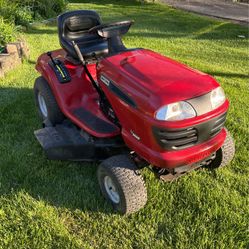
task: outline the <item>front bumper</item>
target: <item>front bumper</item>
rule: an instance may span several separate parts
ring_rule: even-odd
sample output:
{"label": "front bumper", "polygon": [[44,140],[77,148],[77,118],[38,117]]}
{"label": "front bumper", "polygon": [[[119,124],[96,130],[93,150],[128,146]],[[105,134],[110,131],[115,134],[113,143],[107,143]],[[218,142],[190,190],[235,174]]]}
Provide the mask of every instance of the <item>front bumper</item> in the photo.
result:
{"label": "front bumper", "polygon": [[205,142],[185,149],[179,150],[163,151],[165,152],[148,151],[148,155],[150,155],[149,160],[149,162],[153,165],[158,167],[171,169],[174,168],[185,165],[190,165],[200,161],[208,157],[219,149],[223,144],[225,140],[226,136],[226,132],[224,128],[223,128],[220,133],[209,140]]}
{"label": "front bumper", "polygon": [[[177,167],[194,164],[208,157],[219,149],[224,143],[226,137],[226,133],[224,126],[227,111],[228,111],[229,102],[227,100],[222,106],[209,113],[191,119],[175,122],[166,122],[158,121],[145,115],[143,116],[135,122],[137,127],[134,131],[140,139],[135,138],[131,133],[129,129],[122,129],[122,135],[127,146],[141,157],[154,166],[162,168],[173,169]],[[154,127],[157,127],[156,133],[157,132],[161,133],[159,137],[155,137]],[[174,144],[176,140],[178,144]],[[169,141],[174,143],[168,143]]]}

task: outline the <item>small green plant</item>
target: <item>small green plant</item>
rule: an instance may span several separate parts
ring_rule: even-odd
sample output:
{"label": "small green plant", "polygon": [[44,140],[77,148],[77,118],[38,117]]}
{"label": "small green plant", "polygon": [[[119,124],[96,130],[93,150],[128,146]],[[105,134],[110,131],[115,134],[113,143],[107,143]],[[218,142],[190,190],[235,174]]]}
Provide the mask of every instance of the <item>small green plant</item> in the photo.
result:
{"label": "small green plant", "polygon": [[7,22],[1,17],[0,18],[0,46],[4,46],[7,43],[14,40],[16,29],[13,23]]}

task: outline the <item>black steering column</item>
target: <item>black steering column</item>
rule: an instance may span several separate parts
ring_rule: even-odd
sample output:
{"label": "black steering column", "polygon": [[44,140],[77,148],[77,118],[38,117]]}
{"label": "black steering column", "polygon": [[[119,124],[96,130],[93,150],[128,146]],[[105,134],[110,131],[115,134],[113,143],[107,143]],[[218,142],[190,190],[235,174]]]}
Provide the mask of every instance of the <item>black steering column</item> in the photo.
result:
{"label": "black steering column", "polygon": [[108,47],[109,53],[110,54],[121,52],[126,50],[126,48],[123,43],[121,39],[121,36],[127,33],[129,29],[134,22],[134,21],[129,20],[127,21],[115,22],[111,23],[98,25],[94,27],[89,30],[89,33],[96,34],[96,33],[101,37],[107,39],[108,43]]}

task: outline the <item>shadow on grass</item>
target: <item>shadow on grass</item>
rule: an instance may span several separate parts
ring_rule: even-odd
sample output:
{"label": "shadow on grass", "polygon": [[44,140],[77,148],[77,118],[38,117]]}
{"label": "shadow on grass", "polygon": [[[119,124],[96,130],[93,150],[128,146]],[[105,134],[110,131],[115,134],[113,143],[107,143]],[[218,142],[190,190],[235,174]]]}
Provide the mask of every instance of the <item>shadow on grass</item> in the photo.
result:
{"label": "shadow on grass", "polygon": [[79,209],[84,211],[110,213],[113,212],[109,205],[105,202],[100,192],[96,175],[96,164],[92,163],[60,161],[53,161],[47,160],[42,149],[36,140],[33,131],[41,128],[34,103],[33,94],[33,90],[25,88],[0,88],[0,115],[1,113],[0,127],[1,131],[0,136],[0,149],[1,153],[0,162],[0,184],[1,182],[0,194],[9,194],[14,192],[25,191],[34,198],[59,208],[67,208],[71,210]]}
{"label": "shadow on grass", "polygon": [[[131,19],[135,20],[135,24],[131,29],[131,31],[126,35],[132,37],[132,36],[144,38],[158,38],[162,39],[171,38],[177,38],[188,37],[192,39],[211,40],[221,40],[230,39],[228,40],[238,39],[238,35],[243,35],[248,36],[246,28],[226,22],[219,22],[204,18],[164,6],[161,7],[155,4],[147,3],[142,4],[135,1],[120,1],[116,0],[112,1],[106,0],[103,1],[91,1],[91,4],[96,4],[96,11],[100,13],[105,22],[115,21],[127,19]],[[31,27],[25,32],[29,34],[57,34],[56,24],[55,22],[51,24],[35,25]],[[70,3],[75,4],[77,9],[77,3],[89,3],[89,1],[83,0],[71,0]]]}
{"label": "shadow on grass", "polygon": [[25,33],[30,34],[35,34],[33,35],[38,34],[36,35],[43,34],[57,34],[57,30],[56,25],[54,25],[49,27],[53,27],[50,29],[46,28],[38,26],[32,26],[28,28],[25,32]]}
{"label": "shadow on grass", "polygon": [[28,58],[28,59],[25,60],[30,64],[35,65],[36,65],[36,61],[32,60]]}
{"label": "shadow on grass", "polygon": [[[114,21],[127,19],[131,19],[135,20],[135,24],[128,35],[137,37],[156,38],[166,38],[189,37],[193,39],[210,40],[221,40],[230,39],[228,40],[238,39],[239,34],[248,37],[248,33],[246,28],[241,26],[222,21],[213,20],[209,18],[203,17],[179,10],[176,10],[167,6],[149,3],[144,3],[133,1],[120,1],[116,0],[112,1],[104,0],[102,1],[91,1],[91,4],[96,5],[96,11],[101,12],[104,21]],[[70,3],[74,4],[77,9],[77,3],[90,3],[86,0],[71,0]]]}
{"label": "shadow on grass", "polygon": [[229,78],[233,77],[245,79],[249,79],[249,75],[238,73],[230,72],[226,72],[210,71],[206,71],[206,73],[211,75],[214,76],[228,77]]}

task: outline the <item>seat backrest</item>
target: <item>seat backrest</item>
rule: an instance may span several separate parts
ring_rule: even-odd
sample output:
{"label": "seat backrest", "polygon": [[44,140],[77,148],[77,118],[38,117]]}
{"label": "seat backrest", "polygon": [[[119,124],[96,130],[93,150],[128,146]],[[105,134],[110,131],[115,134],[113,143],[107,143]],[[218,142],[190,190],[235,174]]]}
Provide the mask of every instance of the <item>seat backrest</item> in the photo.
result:
{"label": "seat backrest", "polygon": [[[73,40],[79,44],[84,47],[84,44],[99,43],[104,41],[96,34],[89,34],[87,31],[91,28],[102,23],[99,15],[95,11],[89,10],[77,10],[73,11],[66,12],[58,16],[58,30],[59,40],[61,45],[69,54],[75,58],[77,58],[77,56],[72,45],[71,41]],[[80,48],[81,52],[83,50]]]}

